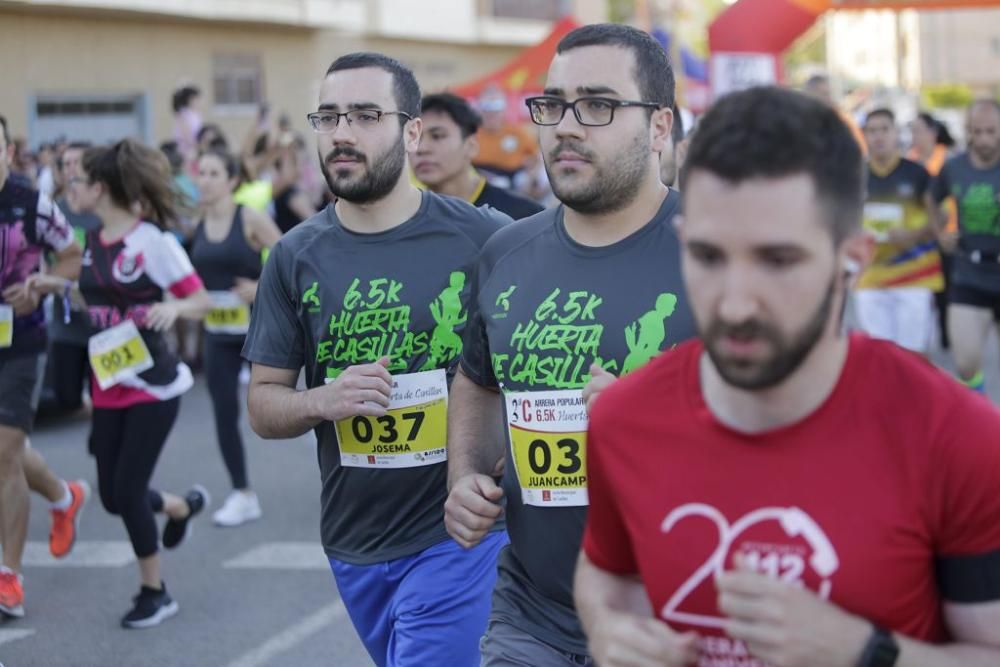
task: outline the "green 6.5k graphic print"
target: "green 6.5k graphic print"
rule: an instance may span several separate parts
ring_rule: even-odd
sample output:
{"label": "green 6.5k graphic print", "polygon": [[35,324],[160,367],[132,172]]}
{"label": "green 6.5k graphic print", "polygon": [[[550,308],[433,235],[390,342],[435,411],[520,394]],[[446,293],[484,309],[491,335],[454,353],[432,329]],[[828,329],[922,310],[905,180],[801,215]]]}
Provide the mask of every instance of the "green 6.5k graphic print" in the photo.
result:
{"label": "green 6.5k graphic print", "polygon": [[[601,296],[587,291],[571,291],[564,294],[560,288],[555,288],[535,310],[530,321],[517,324],[509,340],[510,353],[493,352],[491,360],[497,381],[515,383],[524,386],[570,389],[583,387],[589,378],[589,366],[596,362],[610,372],[625,374],[640,367],[660,352],[667,337],[666,322],[674,312],[678,297],[672,293],[659,294],[653,308],[626,326],[622,334],[628,354],[623,360],[601,358],[600,351],[605,329],[598,312],[604,301]],[[512,286],[496,299],[500,312],[492,314],[493,320],[507,316],[508,301],[516,287]]]}
{"label": "green 6.5k graphic print", "polygon": [[458,357],[462,349],[462,340],[460,335],[455,332],[456,327],[466,322],[468,315],[462,304],[461,295],[465,285],[465,274],[461,272],[453,272],[450,276],[450,284],[430,305],[431,314],[437,324],[431,335],[430,353],[421,370],[431,370],[442,367],[446,362]]}
{"label": "green 6.5k graphic print", "polygon": [[658,354],[666,338],[666,321],[674,312],[677,302],[677,297],[671,293],[664,293],[657,297],[655,308],[651,311],[643,315],[636,321],[626,327],[625,332],[626,343],[629,353],[623,364],[622,370],[623,374],[630,372],[642,366]]}
{"label": "green 6.5k graphic print", "polygon": [[1000,235],[1000,197],[991,184],[987,183],[980,183],[971,185],[959,201],[960,217],[964,231],[975,234],[983,234]]}
{"label": "green 6.5k graphic print", "polygon": [[[462,300],[462,293],[466,285],[465,273],[456,271],[450,274],[448,286],[426,306],[435,326],[422,330],[413,330],[412,304],[404,302],[405,285],[401,281],[385,278],[371,279],[364,285],[358,277],[353,280],[343,297],[342,308],[329,317],[325,333],[328,337],[317,342],[316,364],[326,364],[326,377],[333,380],[348,366],[373,362],[384,356],[390,357],[389,371],[395,373],[410,370],[422,355],[427,355],[419,370],[442,368],[461,354],[462,340],[456,329],[467,321],[467,313]],[[302,302],[313,306],[313,313],[319,306],[318,285],[314,283],[303,295]]]}

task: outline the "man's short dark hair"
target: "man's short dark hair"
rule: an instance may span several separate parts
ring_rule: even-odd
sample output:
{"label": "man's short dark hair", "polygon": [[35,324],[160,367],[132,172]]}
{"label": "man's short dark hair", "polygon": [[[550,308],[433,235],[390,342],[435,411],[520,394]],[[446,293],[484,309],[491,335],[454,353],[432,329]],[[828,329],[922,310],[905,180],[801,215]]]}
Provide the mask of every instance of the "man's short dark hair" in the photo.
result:
{"label": "man's short dark hair", "polygon": [[568,33],[558,44],[556,53],[561,54],[572,49],[590,46],[614,46],[627,49],[633,53],[636,63],[632,74],[638,85],[642,101],[653,102],[663,107],[673,107],[675,100],[675,80],[669,57],[662,45],[647,33],[630,26],[619,24],[604,23],[583,26]]}
{"label": "man's short dark hair", "polygon": [[6,145],[12,144],[11,140],[7,121],[4,115],[0,115],[0,127],[2,127],[2,137]]}
{"label": "man's short dark hair", "polygon": [[826,85],[830,83],[830,79],[828,75],[822,74],[814,74],[807,79],[804,85],[806,89],[814,88],[820,85]]}
{"label": "man's short dark hair", "polygon": [[896,118],[894,112],[889,109],[884,107],[880,107],[875,109],[868,113],[865,119],[865,126],[867,126],[869,121],[874,118],[881,117],[887,118],[892,125],[896,125]]}
{"label": "man's short dark hair", "polygon": [[366,68],[379,68],[391,74],[393,78],[393,91],[398,110],[406,113],[415,118],[420,115],[421,94],[419,86],[412,71],[399,61],[383,54],[368,52],[355,52],[337,58],[330,66],[327,71],[327,76],[338,71]]}
{"label": "man's short dark hair", "polygon": [[467,100],[457,95],[450,93],[438,93],[424,96],[421,103],[421,112],[425,114],[430,111],[439,112],[448,115],[459,128],[463,139],[475,134],[481,126],[482,119],[478,112],[474,110]]}
{"label": "man's short dark hair", "polygon": [[184,86],[175,91],[172,98],[172,108],[175,113],[180,111],[185,108],[190,104],[191,100],[200,95],[200,90],[194,86]]}
{"label": "man's short dark hair", "polygon": [[801,173],[811,176],[822,205],[830,210],[828,221],[834,241],[838,243],[859,229],[865,194],[864,164],[860,147],[850,130],[834,109],[804,94],[774,87],[759,87],[731,94],[720,99],[701,120],[691,142],[680,178],[682,192],[689,192],[687,181],[696,170],[708,172],[730,183],[736,184],[755,178],[781,178]]}

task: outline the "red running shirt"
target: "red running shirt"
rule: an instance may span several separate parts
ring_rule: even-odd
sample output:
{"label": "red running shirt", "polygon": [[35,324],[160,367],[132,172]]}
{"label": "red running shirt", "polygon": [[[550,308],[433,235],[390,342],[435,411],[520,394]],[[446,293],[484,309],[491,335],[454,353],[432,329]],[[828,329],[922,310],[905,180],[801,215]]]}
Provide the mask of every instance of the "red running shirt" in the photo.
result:
{"label": "red running shirt", "polygon": [[611,573],[640,575],[656,613],[677,630],[694,630],[703,636],[700,666],[760,665],[741,643],[724,637],[714,581],[715,571],[733,568],[733,554],[742,553],[759,572],[802,584],[846,610],[895,631],[927,642],[947,641],[940,602],[983,602],[1000,598],[1000,413],[988,402],[911,353],[884,342],[853,335],[847,361],[833,393],[814,413],[794,424],[754,436],[735,431],[716,421],[703,400],[699,379],[700,341],[686,343],[615,384],[600,397],[591,416],[588,440],[590,509],[582,548],[595,565]]}

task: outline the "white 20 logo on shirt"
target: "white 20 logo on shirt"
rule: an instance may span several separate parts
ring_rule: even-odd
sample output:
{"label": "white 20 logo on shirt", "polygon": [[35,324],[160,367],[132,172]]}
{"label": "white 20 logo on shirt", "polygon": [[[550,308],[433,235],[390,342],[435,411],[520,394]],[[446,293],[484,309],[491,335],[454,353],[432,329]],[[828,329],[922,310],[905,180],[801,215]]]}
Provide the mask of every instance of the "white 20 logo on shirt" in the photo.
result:
{"label": "white 20 logo on shirt", "polygon": [[717,529],[718,543],[707,559],[674,593],[661,610],[663,620],[705,627],[724,628],[726,620],[717,616],[684,612],[679,610],[688,597],[700,586],[724,570],[727,555],[737,539],[752,527],[775,521],[789,539],[801,538],[813,552],[808,557],[790,545],[779,545],[748,540],[741,543],[741,553],[746,564],[757,572],[797,585],[803,585],[807,564],[819,579],[817,594],[828,600],[831,590],[831,578],[839,568],[840,562],[832,543],[816,522],[799,507],[770,507],[754,510],[731,524],[717,508],[701,503],[689,503],[674,509],[666,516],[661,525],[662,533],[669,533],[677,524],[686,519],[702,518],[711,521]]}

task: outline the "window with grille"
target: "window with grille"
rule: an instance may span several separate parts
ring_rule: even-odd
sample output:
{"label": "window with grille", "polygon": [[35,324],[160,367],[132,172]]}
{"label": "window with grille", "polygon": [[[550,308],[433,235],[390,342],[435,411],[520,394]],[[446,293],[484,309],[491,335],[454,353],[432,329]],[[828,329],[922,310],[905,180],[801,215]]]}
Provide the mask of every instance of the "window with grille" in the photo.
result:
{"label": "window with grille", "polygon": [[258,105],[262,98],[262,69],[259,56],[255,54],[216,54],[213,58],[213,96],[215,105],[233,107]]}
{"label": "window with grille", "polygon": [[489,0],[489,14],[498,18],[531,19],[555,21],[572,12],[572,0]]}

